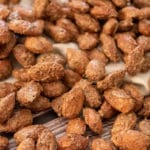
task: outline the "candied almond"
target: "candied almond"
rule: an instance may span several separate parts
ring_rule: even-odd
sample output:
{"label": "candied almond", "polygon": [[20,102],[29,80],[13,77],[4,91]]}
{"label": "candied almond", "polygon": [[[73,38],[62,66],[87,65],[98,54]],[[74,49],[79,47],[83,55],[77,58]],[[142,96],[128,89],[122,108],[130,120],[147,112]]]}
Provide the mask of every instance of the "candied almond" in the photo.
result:
{"label": "candied almond", "polygon": [[125,64],[127,72],[131,75],[135,75],[140,72],[143,64],[144,59],[143,54],[144,56],[144,50],[142,46],[140,45],[137,46],[137,47],[130,52],[128,54],[125,58]]}
{"label": "candied almond", "polygon": [[8,24],[10,30],[11,30],[15,33],[22,34],[20,35],[25,35],[36,36],[42,34],[44,27],[44,21],[42,20],[37,20],[33,22],[28,21],[24,20],[11,20]]}
{"label": "candied almond", "polygon": [[98,134],[101,134],[103,129],[103,125],[99,114],[98,115],[98,111],[97,113],[94,109],[88,108],[84,108],[83,110],[83,114],[85,121],[85,122],[89,127],[92,131]]}
{"label": "candied almond", "polygon": [[116,110],[106,101],[104,101],[101,106],[98,112],[101,117],[101,118],[105,118],[108,119],[114,116],[115,113],[116,115]]}
{"label": "candied almond", "polygon": [[77,118],[69,120],[66,131],[68,135],[69,134],[77,134],[84,135],[86,130],[86,126],[84,121],[83,120],[79,118]]}
{"label": "candied almond", "polygon": [[72,87],[74,86],[76,82],[78,82],[81,78],[80,74],[77,74],[79,73],[72,71],[74,70],[69,69],[65,69],[65,72],[63,80],[65,84],[66,85],[71,88]]}
{"label": "candied almond", "polygon": [[123,32],[131,30],[133,28],[134,24],[132,19],[125,19],[127,20],[122,20],[119,22],[118,31],[122,31],[120,32],[125,31]]}
{"label": "candied almond", "polygon": [[142,34],[146,36],[150,36],[150,20],[146,19],[144,19],[140,21],[138,25],[138,31]]}
{"label": "candied almond", "polygon": [[0,4],[0,19],[6,19],[8,16],[10,12],[10,10],[9,10],[7,5]]}
{"label": "candied almond", "polygon": [[85,96],[84,98],[84,94],[81,88],[73,88],[73,89],[66,93],[62,96],[62,115],[67,118],[73,118],[77,117],[80,113],[83,107]]}
{"label": "candied almond", "polygon": [[0,132],[4,132],[9,133],[9,132],[11,133],[15,132],[24,127],[32,124],[33,120],[33,117],[31,111],[27,109],[21,109],[13,113],[11,117],[3,124],[0,124]]}
{"label": "candied almond", "polygon": [[138,126],[139,130],[145,134],[146,135],[150,136],[150,120],[146,119],[145,119],[141,121],[140,121]]}
{"label": "candied almond", "polygon": [[12,65],[9,59],[1,59],[0,62],[0,80],[6,79],[7,78],[11,75],[12,69]]}
{"label": "candied almond", "polygon": [[129,112],[131,113],[123,114],[123,113],[118,115],[115,121],[111,130],[112,137],[116,134],[120,133],[118,132],[126,131],[130,129],[134,129],[135,125],[136,127],[137,118],[136,114],[133,112]]}
{"label": "candied almond", "polygon": [[150,19],[150,7],[145,7],[140,9],[140,14],[139,19]]}
{"label": "candied almond", "polygon": [[57,143],[55,137],[50,130],[46,128],[47,129],[42,130],[42,131],[39,136],[37,142],[36,146],[36,150],[57,150]]}
{"label": "candied almond", "polygon": [[65,65],[66,61],[66,58],[61,55],[57,53],[53,53],[52,52],[48,53],[45,53],[38,55],[37,59],[37,63],[48,62],[55,62],[60,64]]}
{"label": "candied almond", "polygon": [[67,91],[67,89],[64,84],[60,81],[55,81],[57,82],[43,83],[42,82],[43,91],[44,95],[50,98],[52,97],[56,97],[60,96]]}
{"label": "candied almond", "polygon": [[14,19],[18,19],[21,20],[19,19],[30,21],[34,21],[35,19],[35,17],[32,10],[23,6],[17,5],[15,5],[12,9],[12,10],[8,18],[9,22],[10,21]]}
{"label": "candied almond", "polygon": [[101,50],[95,48],[95,49],[88,51],[87,50],[87,54],[90,60],[96,59],[101,62],[105,64],[109,63],[108,62],[108,59],[105,55]]}
{"label": "candied almond", "polygon": [[55,112],[56,112],[58,116],[62,116],[62,107],[63,99],[62,101],[63,95],[59,97],[56,97],[56,98],[52,100],[51,105],[51,106],[54,111]]}
{"label": "candied almond", "polygon": [[2,98],[13,92],[15,92],[17,89],[15,85],[11,83],[7,82],[1,82],[0,85],[0,90],[1,88],[0,93],[0,98]]}
{"label": "candied almond", "polygon": [[3,59],[9,56],[9,55],[16,43],[16,38],[15,34],[11,33],[11,38],[8,43],[5,44],[0,46],[0,50],[1,48],[0,53],[0,59]]}
{"label": "candied almond", "polygon": [[89,140],[87,140],[89,139],[85,137],[78,134],[67,134],[63,136],[59,139],[58,140],[58,150],[66,149],[67,150],[85,150],[87,148]]}
{"label": "candied almond", "polygon": [[47,0],[41,0],[43,1],[39,0],[34,0],[33,11],[34,14],[36,18],[40,18],[44,16],[45,11],[47,4],[48,6],[49,1]]}
{"label": "candied almond", "polygon": [[9,144],[9,141],[6,137],[0,136],[0,149],[3,150],[7,149]]}
{"label": "candied almond", "polygon": [[45,12],[46,16],[52,21],[56,21],[58,19],[63,17],[64,15],[65,17],[65,14],[62,9],[61,5],[54,1],[53,1],[49,2],[49,3],[46,7]]}
{"label": "candied almond", "polygon": [[29,36],[31,37],[26,37],[25,42],[25,44],[24,42],[26,48],[33,53],[38,54],[42,53],[51,52],[53,49],[52,44],[49,39],[43,36],[35,36],[33,37]]}
{"label": "candied almond", "polygon": [[139,114],[145,116],[145,117],[149,117],[150,115],[150,97],[146,97],[144,100],[143,108],[140,110]]}
{"label": "candied almond", "polygon": [[32,80],[36,81],[47,82],[56,81],[60,79],[64,76],[64,67],[62,65],[55,62],[42,62],[44,63],[39,63],[35,65],[30,67],[28,70],[28,75],[30,76]]}
{"label": "candied almond", "polygon": [[104,24],[102,32],[106,34],[113,35],[115,34],[118,28],[119,24],[119,23],[115,18],[111,18]]}
{"label": "candied almond", "polygon": [[37,112],[46,110],[50,108],[51,107],[51,103],[48,98],[43,96],[39,96],[37,99],[30,103],[26,104],[24,104],[25,107],[29,109],[33,112]]}
{"label": "candied almond", "polygon": [[134,99],[129,96],[131,95],[129,95],[123,90],[116,87],[116,88],[109,89],[104,92],[104,96],[107,102],[110,103],[111,106],[117,110],[123,113],[127,113],[133,110],[135,105]]}
{"label": "candied almond", "polygon": [[[67,49],[67,57],[68,65],[71,69],[80,74],[83,74],[85,71],[86,67],[89,62],[89,61],[88,57],[86,53],[82,51],[73,49]],[[82,59],[82,64],[81,62]]]}
{"label": "candied almond", "polygon": [[46,22],[45,29],[46,33],[53,38],[56,42],[65,43],[71,41],[73,37],[72,36],[72,35],[69,31],[62,27],[57,25],[55,25],[49,22]]}
{"label": "candied almond", "polygon": [[105,90],[109,88],[118,86],[123,80],[125,76],[125,71],[123,70],[118,70],[120,71],[116,71],[111,73],[107,75],[104,79],[97,82],[97,88],[100,90]]}
{"label": "candied almond", "polygon": [[128,93],[133,99],[134,97],[135,103],[134,111],[139,111],[141,108],[143,104],[143,101],[144,97],[140,90],[138,89],[136,85],[132,84],[128,83],[130,84],[126,83],[128,84],[123,85],[123,89],[127,92],[125,93]]}
{"label": "candied almond", "polygon": [[12,113],[14,109],[15,105],[15,93],[11,93],[6,96],[2,98],[0,98],[0,115],[1,113],[0,118],[0,123],[3,123],[8,120]]}
{"label": "candied almond", "polygon": [[116,11],[114,6],[112,2],[110,1],[106,1],[100,0],[96,2],[98,4],[96,5],[92,8],[90,12],[92,16],[93,16],[98,19],[107,19],[113,17],[117,17],[118,14],[117,11]]}
{"label": "candied almond", "polygon": [[112,1],[116,7],[122,8],[126,6],[128,1],[126,0],[112,0]]}
{"label": "candied almond", "polygon": [[65,18],[62,18],[58,19],[56,24],[60,27],[61,27],[68,31],[71,35],[74,40],[76,40],[77,36],[78,38],[79,33],[78,29],[74,23],[70,20]]}
{"label": "candied almond", "polygon": [[22,69],[14,69],[12,72],[12,76],[17,79],[23,82],[31,81],[32,80],[30,76],[29,77],[28,69],[20,68]]}
{"label": "candied almond", "polygon": [[91,150],[114,150],[114,149],[111,143],[110,142],[100,138],[97,138],[93,140],[91,144]]}
{"label": "candied almond", "polygon": [[37,140],[39,135],[40,135],[41,131],[45,129],[46,128],[42,125],[31,125],[27,126],[17,131],[14,135],[15,140],[17,144],[21,143],[23,141],[28,138],[33,138],[31,139]]}
{"label": "candied almond", "polygon": [[124,20],[132,18],[138,18],[140,14],[140,9],[137,8],[133,6],[127,6],[123,8],[119,11],[119,19]]}
{"label": "candied almond", "polygon": [[[124,131],[112,138],[112,140],[116,146],[120,148],[120,149],[124,148],[130,150],[134,150],[132,149],[139,150],[147,150],[150,145],[150,138],[146,135],[145,135],[141,132],[134,130],[127,130],[129,131]],[[115,143],[114,141],[115,139]]]}
{"label": "candied almond", "polygon": [[0,35],[0,44],[5,44],[9,42],[11,38],[11,32],[9,30],[8,26],[6,22],[2,20],[0,20],[0,32],[1,30]]}
{"label": "candied almond", "polygon": [[20,64],[24,67],[27,68],[35,64],[36,60],[35,55],[27,49],[26,49],[24,45],[20,44],[16,45],[13,49],[13,54],[16,59],[19,63]]}
{"label": "candied almond", "polygon": [[100,36],[100,40],[102,44],[102,47],[103,51],[105,54],[111,61],[116,62],[120,60],[120,58],[116,45],[115,40],[111,36],[104,33],[103,32]]}
{"label": "candied almond", "polygon": [[26,139],[19,144],[17,148],[17,150],[25,150],[30,149],[31,150],[35,150],[35,142],[32,138],[28,138]]}
{"label": "candied almond", "polygon": [[144,50],[144,52],[149,52],[150,50],[150,37],[148,36],[141,35],[141,37],[140,35],[137,39],[137,42],[138,44],[143,46]]}
{"label": "candied almond", "polygon": [[72,0],[68,2],[68,6],[70,7],[73,12],[81,13],[85,13],[89,11],[90,9],[89,5],[85,2],[80,0]]}
{"label": "candied almond", "polygon": [[137,43],[135,39],[128,33],[117,33],[115,36],[116,42],[117,40],[117,45],[123,52],[127,54],[131,52],[133,51],[131,50],[133,50],[137,47]]}
{"label": "candied almond", "polygon": [[76,13],[75,16],[75,21],[77,25],[77,27],[78,25],[80,29],[84,31],[93,32],[98,32],[100,30],[100,26],[98,22],[98,21],[88,14],[80,14]]}
{"label": "candied almond", "polygon": [[92,49],[96,47],[99,41],[98,42],[98,38],[97,34],[89,33],[90,32],[86,32],[84,33],[79,35],[77,39],[78,44],[79,44],[80,49],[84,50],[88,50]]}
{"label": "candied almond", "polygon": [[19,90],[17,93],[17,99],[20,104],[23,105],[29,104],[36,100],[40,95],[40,94],[43,90],[42,86],[37,82],[32,81],[28,83],[20,89]]}
{"label": "candied almond", "polygon": [[148,71],[149,71],[150,67],[150,58],[148,57],[144,57],[144,58],[141,68],[141,72],[144,73]]}
{"label": "candied almond", "polygon": [[78,87],[82,89],[84,93],[85,97],[85,105],[86,105],[93,108],[98,108],[100,106],[101,102],[101,97],[98,91],[97,90],[91,83],[84,79],[82,79],[74,85],[76,86],[74,87]]}
{"label": "candied almond", "polygon": [[94,60],[91,60],[88,64],[86,68],[85,73],[86,78],[90,81],[97,81],[101,79],[105,76],[105,64],[104,64],[98,60],[96,59],[92,59]]}

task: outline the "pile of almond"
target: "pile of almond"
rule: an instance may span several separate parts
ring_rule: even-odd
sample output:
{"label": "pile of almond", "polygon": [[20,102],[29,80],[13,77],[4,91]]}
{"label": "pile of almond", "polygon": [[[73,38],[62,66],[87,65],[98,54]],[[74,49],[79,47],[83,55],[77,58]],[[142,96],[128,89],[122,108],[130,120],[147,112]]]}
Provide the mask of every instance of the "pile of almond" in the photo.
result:
{"label": "pile of almond", "polygon": [[[149,150],[150,146],[150,96],[144,96],[136,84],[130,83],[125,81],[125,75],[135,76],[139,73],[144,73],[150,70],[150,57],[147,55],[150,51],[150,0],[69,0],[61,4],[56,0],[34,0],[33,5],[30,9],[19,4],[20,0],[0,0],[0,103],[0,133],[13,133],[17,146],[16,150],[85,150],[89,148],[92,150]],[[33,113],[44,111],[51,109],[60,117],[68,118],[68,123],[65,135],[57,139],[49,129],[42,125],[34,124]],[[99,136],[103,133],[103,122],[116,116],[116,119],[111,130],[111,139],[104,139]],[[79,49],[68,48],[65,56],[54,49],[54,43],[67,43],[74,42],[79,46]],[[108,74],[106,71],[106,66],[111,63],[116,63],[122,61],[125,65],[125,69],[112,72]],[[0,135],[0,150],[6,150],[10,142],[6,137]],[[14,84],[3,81],[11,76],[15,78]],[[98,136],[88,137],[87,130],[90,130]],[[14,61],[18,63],[19,67],[14,65]]]}

